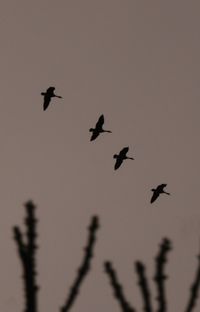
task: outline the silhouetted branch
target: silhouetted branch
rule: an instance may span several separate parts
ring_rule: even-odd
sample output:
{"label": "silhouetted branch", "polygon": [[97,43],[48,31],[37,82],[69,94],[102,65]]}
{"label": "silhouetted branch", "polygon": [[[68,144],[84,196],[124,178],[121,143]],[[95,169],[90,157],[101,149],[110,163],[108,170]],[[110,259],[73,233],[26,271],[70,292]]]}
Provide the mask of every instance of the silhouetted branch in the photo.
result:
{"label": "silhouetted branch", "polygon": [[136,271],[138,275],[139,279],[139,283],[138,281],[139,286],[141,289],[141,293],[143,297],[144,306],[143,309],[146,312],[151,312],[153,311],[151,301],[151,296],[145,271],[145,266],[139,261],[138,260],[135,264]]}
{"label": "silhouetted branch", "polygon": [[160,251],[159,251],[158,255],[155,260],[156,260],[156,273],[154,279],[155,282],[157,287],[157,291],[158,295],[156,299],[157,299],[158,303],[158,307],[157,311],[160,312],[165,312],[166,310],[166,305],[165,290],[164,283],[167,278],[167,277],[164,272],[165,267],[167,260],[167,254],[171,249],[171,244],[169,239],[165,238],[164,238],[162,243],[160,247]]}
{"label": "silhouetted branch", "polygon": [[83,280],[87,274],[90,268],[90,263],[92,259],[93,255],[93,251],[96,239],[96,232],[99,226],[99,221],[97,215],[92,218],[91,224],[89,227],[89,234],[87,246],[83,249],[85,249],[85,253],[82,264],[78,270],[78,274],[75,280],[73,285],[70,290],[69,295],[63,307],[61,307],[61,312],[65,312],[69,311],[75,300],[79,292],[79,289]]}
{"label": "silhouetted branch", "polygon": [[[166,265],[167,259],[167,253],[172,249],[171,242],[168,238],[164,238],[160,246],[159,252],[156,258],[156,272],[154,278],[155,284],[156,282],[158,296],[156,298],[158,305],[157,312],[167,312],[167,307],[165,295],[165,281],[167,278],[164,271]],[[108,261],[104,263],[105,271],[109,276],[111,285],[114,291],[114,295],[118,301],[121,307],[123,312],[135,312],[135,309],[130,306],[125,297],[123,293],[123,287],[119,284],[116,272],[115,271],[112,266],[112,263]],[[148,281],[146,275],[146,269],[144,264],[140,261],[136,261],[135,268],[139,278],[138,284],[141,289],[144,304],[143,309],[144,312],[151,312],[154,310],[151,301],[151,296],[150,289],[148,285]],[[191,292],[185,312],[192,312],[196,304],[198,296],[198,292],[200,288],[200,253],[197,258],[198,258],[198,265],[197,270],[194,281],[190,289]]]}
{"label": "silhouetted branch", "polygon": [[23,241],[23,239],[22,234],[20,230],[16,225],[13,229],[14,233],[14,238],[17,244],[18,252],[22,262],[23,262],[23,265],[25,265],[26,257],[26,247]]}
{"label": "silhouetted branch", "polygon": [[27,244],[25,244],[23,240],[23,236],[19,227],[17,226],[13,227],[14,237],[18,248],[18,252],[22,263],[23,272],[24,288],[26,304],[25,307],[25,312],[37,312],[37,292],[38,288],[36,284],[35,256],[36,246],[36,224],[37,220],[35,218],[35,205],[30,201],[25,204],[27,214],[27,218],[25,220],[25,224],[27,228]]}
{"label": "silhouetted branch", "polygon": [[131,306],[127,301],[125,298],[123,291],[123,287],[119,284],[117,276],[117,274],[113,268],[111,262],[108,261],[104,263],[105,272],[107,273],[110,278],[110,282],[114,292],[114,295],[118,301],[121,307],[123,312],[135,312],[137,311],[133,308]]}
{"label": "silhouetted branch", "polygon": [[200,285],[200,255],[197,256],[198,260],[198,265],[196,274],[194,282],[191,287],[191,292],[189,300],[187,307],[185,311],[188,312],[192,312],[195,306],[197,298],[198,298],[198,293]]}

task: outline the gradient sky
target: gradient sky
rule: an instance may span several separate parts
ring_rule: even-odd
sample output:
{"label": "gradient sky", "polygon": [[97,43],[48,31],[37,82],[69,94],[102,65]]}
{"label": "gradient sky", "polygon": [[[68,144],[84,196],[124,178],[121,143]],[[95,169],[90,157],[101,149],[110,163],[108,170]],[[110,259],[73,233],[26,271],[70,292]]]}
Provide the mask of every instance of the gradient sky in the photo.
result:
{"label": "gradient sky", "polygon": [[[173,246],[167,267],[167,295],[170,312],[183,311],[189,296],[189,288],[196,272],[200,233],[199,190],[199,164],[200,154],[199,137],[200,95],[199,82],[200,78],[199,1],[117,0],[42,0],[33,2],[25,1],[2,0],[0,5],[1,71],[0,140],[1,144],[0,201],[1,212],[0,231],[1,262],[0,271],[0,310],[6,312],[22,312],[23,306],[21,267],[12,233],[12,226],[18,224],[22,225],[25,212],[23,205],[30,198],[37,206],[39,248],[37,257],[40,311],[55,312],[63,304],[81,261],[88,233],[87,229],[92,215],[97,214],[101,221],[91,272],[86,278],[77,301],[73,307],[73,312],[88,311],[120,311],[102,265],[105,260],[113,261],[128,299],[138,310],[142,311],[142,302],[133,265],[134,261],[140,259],[146,264],[153,292],[154,259],[163,236],[172,239]],[[88,129],[95,124],[101,113],[105,114],[105,128],[112,130],[113,134],[104,134],[95,141],[90,143]],[[46,112],[43,113],[41,92],[54,85],[63,99],[55,99]],[[125,146],[130,146],[130,154],[135,160],[125,162],[121,168],[115,172],[113,155]],[[150,205],[151,189],[161,183],[166,183],[171,196],[161,196],[154,204]]]}

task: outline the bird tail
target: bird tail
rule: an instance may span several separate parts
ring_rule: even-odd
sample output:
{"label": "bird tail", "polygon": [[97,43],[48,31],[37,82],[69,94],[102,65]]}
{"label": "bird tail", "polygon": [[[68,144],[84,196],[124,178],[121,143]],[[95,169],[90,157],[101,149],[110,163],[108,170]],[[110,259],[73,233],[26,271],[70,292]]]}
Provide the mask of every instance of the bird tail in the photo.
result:
{"label": "bird tail", "polygon": [[164,192],[165,194],[170,195],[172,195],[168,192]]}

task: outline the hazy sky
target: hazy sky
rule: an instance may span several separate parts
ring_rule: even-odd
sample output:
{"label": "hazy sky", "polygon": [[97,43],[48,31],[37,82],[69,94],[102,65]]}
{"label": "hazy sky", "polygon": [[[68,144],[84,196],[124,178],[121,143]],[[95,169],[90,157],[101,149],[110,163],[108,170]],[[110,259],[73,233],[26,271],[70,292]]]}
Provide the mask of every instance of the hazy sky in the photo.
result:
{"label": "hazy sky", "polygon": [[[169,237],[173,243],[173,250],[169,253],[167,295],[170,312],[183,311],[189,296],[189,288],[193,280],[197,264],[196,256],[199,251],[200,226],[199,197],[199,166],[200,152],[199,139],[200,93],[199,84],[200,78],[199,1],[117,0],[54,0],[24,1],[2,0],[0,5],[1,73],[0,140],[1,144],[0,199],[1,214],[0,229],[1,264],[0,269],[0,310],[6,312],[21,312],[23,308],[21,267],[12,233],[12,226],[16,224],[22,225],[25,212],[23,205],[30,198],[37,206],[39,248],[37,257],[40,311],[55,312],[63,304],[81,261],[88,233],[87,229],[92,215],[97,214],[101,221],[91,272],[86,278],[77,301],[73,307],[73,312],[88,311],[120,311],[102,266],[104,260],[112,260],[129,301],[141,312],[142,303],[133,264],[138,258],[146,263],[153,292],[154,259],[163,236]],[[88,129],[93,126],[102,112],[105,116],[105,128],[112,130],[113,134],[104,134],[95,141],[90,143]],[[113,155],[125,146],[130,146],[130,155],[136,160],[125,162],[121,168],[115,172]],[[55,99],[46,112],[42,110],[42,93],[48,86],[55,86],[57,92],[63,99]],[[171,196],[161,196],[154,204],[150,205],[151,189],[161,183],[166,183]]]}

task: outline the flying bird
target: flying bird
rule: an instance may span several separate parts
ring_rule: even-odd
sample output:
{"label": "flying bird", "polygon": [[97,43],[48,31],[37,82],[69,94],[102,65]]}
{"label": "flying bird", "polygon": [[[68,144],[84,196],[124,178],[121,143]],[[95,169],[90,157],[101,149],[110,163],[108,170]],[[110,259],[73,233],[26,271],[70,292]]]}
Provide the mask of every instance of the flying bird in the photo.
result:
{"label": "flying bird", "polygon": [[57,95],[54,93],[55,87],[50,87],[45,91],[47,92],[43,92],[40,94],[44,96],[43,108],[44,112],[48,107],[50,103],[52,97],[62,98],[62,97]]}
{"label": "flying bird", "polygon": [[92,137],[91,135],[90,141],[92,141],[96,139],[99,135],[99,134],[104,132],[113,133],[109,130],[105,130],[103,129],[104,119],[104,115],[102,114],[99,118],[96,124],[95,128],[90,128],[89,131],[92,132]]}
{"label": "flying bird", "polygon": [[168,185],[166,184],[161,184],[159,185],[158,185],[156,189],[151,189],[151,190],[153,193],[151,200],[151,204],[152,203],[158,198],[160,194],[164,193],[168,195],[169,195],[171,194],[165,191],[164,192],[164,188]]}
{"label": "flying bird", "polygon": [[119,155],[116,154],[112,157],[116,159],[116,162],[114,168],[116,170],[121,166],[122,162],[126,159],[130,159],[134,160],[134,158],[126,156],[127,152],[129,151],[129,147],[125,147],[120,151]]}

